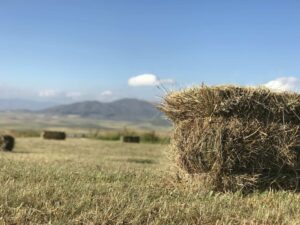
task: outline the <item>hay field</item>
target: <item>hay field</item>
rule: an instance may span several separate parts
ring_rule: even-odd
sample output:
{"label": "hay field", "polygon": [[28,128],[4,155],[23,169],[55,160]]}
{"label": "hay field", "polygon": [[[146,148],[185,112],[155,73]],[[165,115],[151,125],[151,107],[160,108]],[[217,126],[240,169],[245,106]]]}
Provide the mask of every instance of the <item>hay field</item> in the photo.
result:
{"label": "hay field", "polygon": [[85,133],[96,130],[119,130],[125,127],[137,131],[141,131],[154,130],[165,133],[170,131],[170,126],[154,124],[147,122],[137,122],[115,121],[102,120],[90,118],[83,118],[75,116],[53,116],[41,114],[32,113],[28,112],[0,112],[0,122],[1,130],[33,130],[40,131],[46,129],[60,130],[65,131],[71,133]]}
{"label": "hay field", "polygon": [[300,224],[299,216],[300,212],[300,194],[288,192],[270,192],[256,193],[245,196],[238,194],[209,192],[196,185],[183,184],[176,180],[170,168],[170,163],[165,153],[167,149],[167,145],[135,144],[125,144],[114,142],[79,139],[70,139],[66,141],[52,141],[35,138],[18,138],[17,147],[13,153],[0,152],[0,180],[1,184],[0,199],[0,224],[143,224],[284,224]]}

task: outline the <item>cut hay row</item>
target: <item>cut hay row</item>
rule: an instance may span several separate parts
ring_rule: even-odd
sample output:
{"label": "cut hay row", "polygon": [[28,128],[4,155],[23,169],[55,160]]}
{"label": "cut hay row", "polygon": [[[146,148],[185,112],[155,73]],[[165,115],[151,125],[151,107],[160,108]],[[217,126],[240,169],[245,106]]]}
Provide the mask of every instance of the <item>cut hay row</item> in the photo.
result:
{"label": "cut hay row", "polygon": [[66,138],[66,134],[65,132],[53,131],[44,131],[42,132],[42,136],[44,139],[53,140],[65,140]]}
{"label": "cut hay row", "polygon": [[209,87],[203,86],[198,88],[194,88],[183,91],[170,93],[159,108],[174,122],[175,129],[172,142],[173,150],[177,165],[188,174],[197,175],[198,179],[203,179],[205,186],[209,185],[213,189],[222,191],[243,189],[247,191],[251,189],[272,188],[298,189],[300,169],[300,95],[295,93],[276,93],[266,89],[255,88],[225,87]]}

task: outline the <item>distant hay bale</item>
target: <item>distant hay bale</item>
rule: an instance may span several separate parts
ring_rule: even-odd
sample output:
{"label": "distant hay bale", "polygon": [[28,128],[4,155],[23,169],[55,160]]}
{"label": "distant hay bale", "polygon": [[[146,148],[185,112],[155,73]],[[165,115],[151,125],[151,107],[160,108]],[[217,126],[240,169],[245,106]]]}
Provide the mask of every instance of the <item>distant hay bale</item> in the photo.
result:
{"label": "distant hay bale", "polygon": [[268,188],[282,188],[288,190],[298,190],[300,178],[300,95],[295,93],[276,93],[267,89],[255,88],[245,88],[230,86],[207,87],[204,86],[177,92],[173,92],[166,96],[163,103],[159,107],[174,123],[175,128],[172,143],[174,156],[179,167],[189,174],[204,176],[206,184],[210,184],[211,188],[222,191],[233,191],[241,189],[245,191]]}
{"label": "distant hay bale", "polygon": [[0,136],[0,146],[1,150],[6,151],[12,151],[15,145],[15,140],[13,136],[9,135],[4,135]]}
{"label": "distant hay bale", "polygon": [[140,137],[138,136],[122,136],[121,139],[122,142],[127,143],[140,143]]}
{"label": "distant hay bale", "polygon": [[43,131],[42,136],[44,139],[55,140],[65,140],[66,138],[66,134],[65,132],[55,131]]}

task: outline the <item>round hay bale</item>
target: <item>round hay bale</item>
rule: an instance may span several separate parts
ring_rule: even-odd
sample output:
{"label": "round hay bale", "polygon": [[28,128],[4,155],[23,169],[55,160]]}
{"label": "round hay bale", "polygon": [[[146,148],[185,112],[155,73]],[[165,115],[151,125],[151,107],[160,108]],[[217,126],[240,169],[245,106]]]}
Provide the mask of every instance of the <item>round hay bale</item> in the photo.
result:
{"label": "round hay bale", "polygon": [[43,131],[42,136],[44,139],[53,140],[65,140],[66,138],[66,134],[65,132],[55,131]]}
{"label": "round hay bale", "polygon": [[9,135],[2,135],[0,138],[0,146],[1,150],[6,151],[12,151],[15,145],[15,138],[13,136]]}

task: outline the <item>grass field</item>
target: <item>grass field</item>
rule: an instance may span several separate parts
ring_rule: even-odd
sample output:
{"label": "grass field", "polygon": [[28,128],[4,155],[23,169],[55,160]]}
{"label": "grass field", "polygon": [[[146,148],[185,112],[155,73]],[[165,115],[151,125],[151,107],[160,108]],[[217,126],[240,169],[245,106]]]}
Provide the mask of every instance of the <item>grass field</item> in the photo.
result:
{"label": "grass field", "polygon": [[90,118],[83,118],[76,116],[53,116],[41,114],[28,113],[22,112],[0,112],[0,124],[1,130],[28,130],[29,127],[31,131],[32,130],[38,130],[38,131],[46,129],[67,131],[69,133],[85,133],[94,132],[99,130],[106,131],[117,131],[121,130],[126,127],[128,129],[136,131],[150,131],[154,130],[160,133],[170,132],[171,125],[161,125],[153,124],[149,122],[137,122],[115,121],[102,120]]}
{"label": "grass field", "polygon": [[1,184],[0,199],[0,224],[154,224],[296,224],[300,224],[300,194],[285,192],[272,192],[256,193],[245,196],[238,193],[233,194],[229,193],[222,194],[207,191],[196,185],[183,184],[176,181],[170,169],[171,164],[166,155],[168,146],[156,144],[124,144],[117,142],[108,142],[84,139],[70,139],[66,141],[48,141],[37,138],[18,138],[17,147],[13,153],[0,152],[0,180]]}

